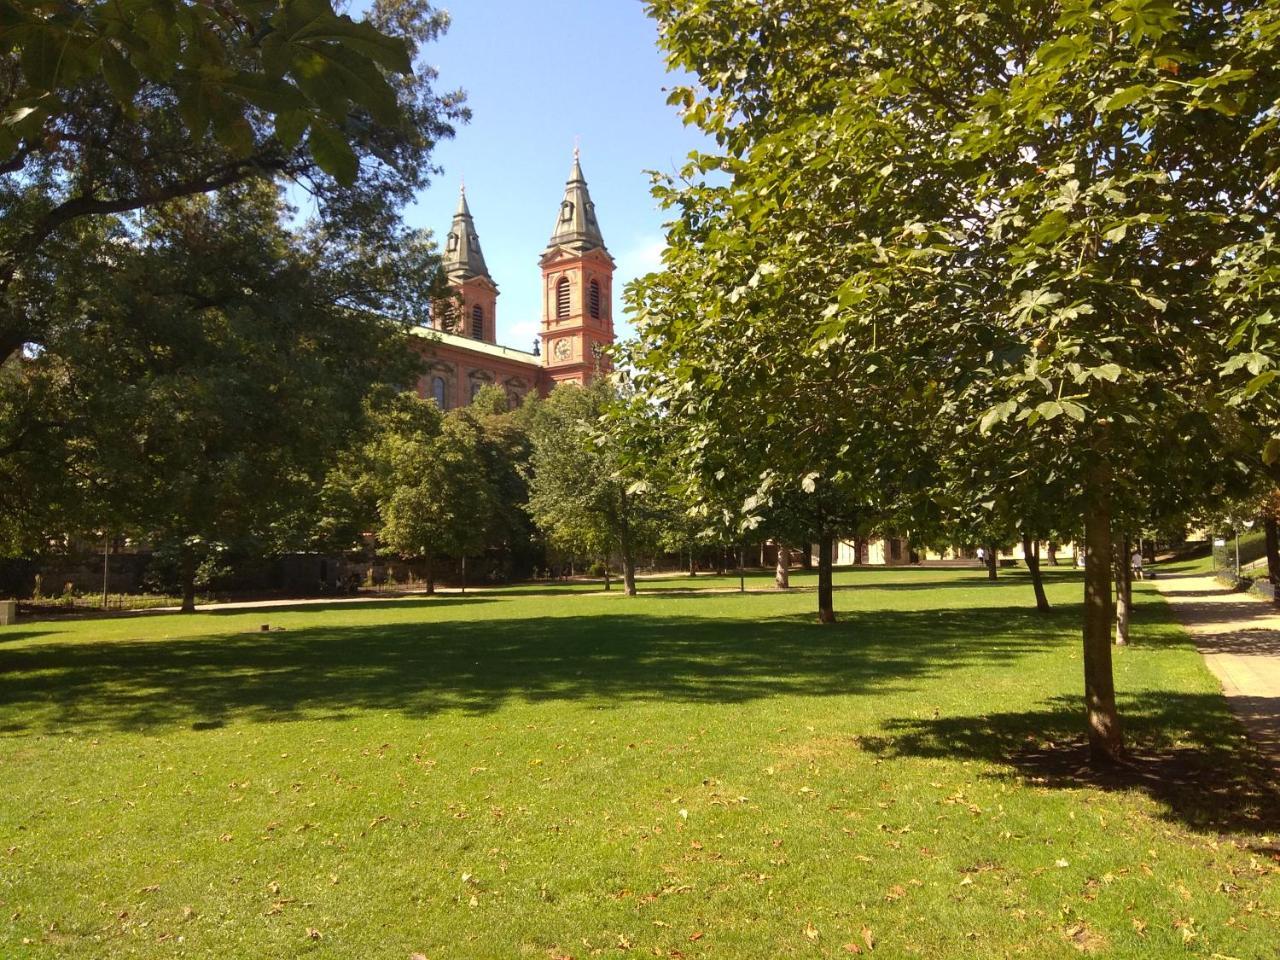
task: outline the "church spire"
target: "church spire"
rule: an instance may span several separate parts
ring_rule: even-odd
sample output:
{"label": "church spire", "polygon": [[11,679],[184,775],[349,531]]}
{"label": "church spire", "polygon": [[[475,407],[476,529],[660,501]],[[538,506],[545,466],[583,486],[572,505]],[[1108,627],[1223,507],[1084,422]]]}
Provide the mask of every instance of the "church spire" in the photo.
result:
{"label": "church spire", "polygon": [[447,239],[443,262],[449,281],[456,283],[475,277],[482,277],[492,282],[483,255],[463,185],[460,189],[458,204]]}
{"label": "church spire", "polygon": [[561,247],[580,253],[595,249],[606,249],[596,217],[594,204],[591,200],[579,159],[579,150],[575,147],[572,167],[555,226],[547,250]]}

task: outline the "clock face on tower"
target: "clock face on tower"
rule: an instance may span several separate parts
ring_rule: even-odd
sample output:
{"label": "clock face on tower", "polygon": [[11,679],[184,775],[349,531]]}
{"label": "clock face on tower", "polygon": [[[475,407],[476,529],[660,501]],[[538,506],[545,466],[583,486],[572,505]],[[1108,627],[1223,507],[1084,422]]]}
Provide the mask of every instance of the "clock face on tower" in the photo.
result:
{"label": "clock face on tower", "polygon": [[553,348],[553,355],[556,360],[563,361],[570,359],[572,350],[570,342],[567,338],[562,338],[555,341]]}

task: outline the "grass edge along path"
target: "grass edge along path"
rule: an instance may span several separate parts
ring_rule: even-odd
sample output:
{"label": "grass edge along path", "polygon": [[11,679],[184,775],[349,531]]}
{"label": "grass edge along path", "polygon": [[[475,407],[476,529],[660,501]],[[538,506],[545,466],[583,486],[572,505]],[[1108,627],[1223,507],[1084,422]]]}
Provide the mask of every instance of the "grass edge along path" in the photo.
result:
{"label": "grass edge along path", "polygon": [[506,591],[369,604],[23,625],[0,632],[0,956],[18,958],[212,957],[440,958],[459,957],[847,957],[857,950],[890,957],[1273,956],[1279,928],[1275,799],[1201,660],[1150,585],[1138,585],[1133,647],[1116,653],[1123,717],[1139,762],[1109,782],[1083,767],[1079,701],[1078,575],[1048,570],[1054,613],[1036,616],[1025,577],[933,569],[842,572],[835,628],[809,624],[811,596],[790,594],[657,593],[634,598]]}

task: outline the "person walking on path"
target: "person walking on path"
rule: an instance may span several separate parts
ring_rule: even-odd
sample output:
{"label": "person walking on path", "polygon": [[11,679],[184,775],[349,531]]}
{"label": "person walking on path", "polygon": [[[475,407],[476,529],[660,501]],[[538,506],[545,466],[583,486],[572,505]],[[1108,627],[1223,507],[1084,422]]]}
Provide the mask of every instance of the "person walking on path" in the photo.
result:
{"label": "person walking on path", "polygon": [[1133,578],[1140,581],[1144,579],[1143,558],[1140,549],[1135,549],[1132,554],[1131,559],[1131,565],[1133,573]]}

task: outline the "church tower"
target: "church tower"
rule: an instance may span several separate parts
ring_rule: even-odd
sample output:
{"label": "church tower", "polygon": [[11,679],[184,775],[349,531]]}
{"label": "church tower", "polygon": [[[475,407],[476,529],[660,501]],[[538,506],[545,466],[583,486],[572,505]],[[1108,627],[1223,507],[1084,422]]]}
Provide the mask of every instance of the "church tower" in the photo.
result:
{"label": "church tower", "polygon": [[543,278],[543,314],[540,334],[543,342],[543,363],[552,382],[575,382],[586,386],[597,374],[608,371],[608,362],[600,350],[614,341],[612,314],[612,282],[615,264],[605,246],[576,149],[573,164],[551,239],[540,260]]}
{"label": "church tower", "polygon": [[492,344],[496,342],[496,302],[499,289],[490,276],[481,249],[478,236],[463,187],[460,191],[459,201],[447,239],[443,259],[443,265],[450,285],[459,299],[454,306],[457,312],[451,332],[457,335]]}

